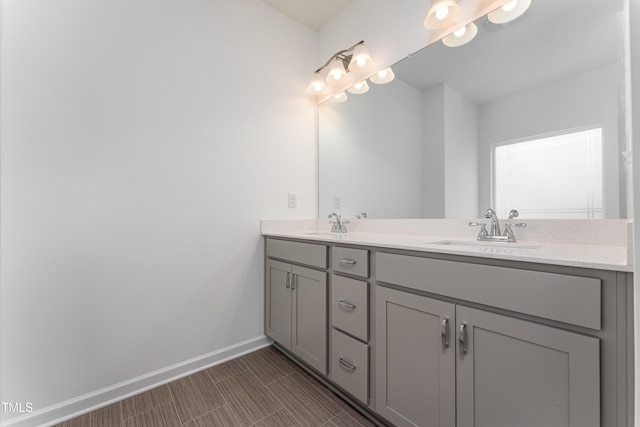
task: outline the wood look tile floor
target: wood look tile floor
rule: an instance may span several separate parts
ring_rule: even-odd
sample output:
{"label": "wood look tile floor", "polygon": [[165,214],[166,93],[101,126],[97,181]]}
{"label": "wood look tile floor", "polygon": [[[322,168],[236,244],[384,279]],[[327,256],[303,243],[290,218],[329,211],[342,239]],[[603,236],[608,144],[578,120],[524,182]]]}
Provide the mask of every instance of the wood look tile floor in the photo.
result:
{"label": "wood look tile floor", "polygon": [[274,347],[271,346],[180,379],[55,426],[60,427],[180,427],[230,426],[283,427],[289,426],[364,427],[375,425],[290,360]]}

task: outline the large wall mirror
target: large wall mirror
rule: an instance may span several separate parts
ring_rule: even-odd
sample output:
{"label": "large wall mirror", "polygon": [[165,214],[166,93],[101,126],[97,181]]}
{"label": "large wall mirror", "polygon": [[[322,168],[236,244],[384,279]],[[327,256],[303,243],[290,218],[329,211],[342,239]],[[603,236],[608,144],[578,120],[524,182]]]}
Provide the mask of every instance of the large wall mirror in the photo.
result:
{"label": "large wall mirror", "polygon": [[[501,25],[491,24],[485,17],[475,21],[479,30],[476,38],[464,46],[451,48],[438,41],[392,66],[397,78],[387,85],[372,85],[366,94],[352,95],[343,103],[324,102],[319,109],[319,218],[333,211],[350,218],[366,211],[368,218],[477,218],[487,207],[497,207],[501,216],[510,209],[519,209],[522,218],[626,218],[629,201],[625,105],[625,30],[622,0],[533,0],[529,10],[517,20]],[[563,204],[574,198],[588,207],[574,209]],[[587,143],[578,142],[577,135],[589,134]]]}

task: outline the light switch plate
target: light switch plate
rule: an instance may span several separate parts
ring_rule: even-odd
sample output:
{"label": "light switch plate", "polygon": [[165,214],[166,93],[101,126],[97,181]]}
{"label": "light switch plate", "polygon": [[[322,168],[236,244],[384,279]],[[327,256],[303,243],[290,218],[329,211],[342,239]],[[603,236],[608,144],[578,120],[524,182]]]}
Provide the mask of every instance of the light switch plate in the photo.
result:
{"label": "light switch plate", "polygon": [[288,193],[288,207],[291,208],[297,208],[297,194],[295,193]]}
{"label": "light switch plate", "polygon": [[334,209],[341,209],[341,197],[336,195],[334,195],[333,201],[334,201],[333,205]]}

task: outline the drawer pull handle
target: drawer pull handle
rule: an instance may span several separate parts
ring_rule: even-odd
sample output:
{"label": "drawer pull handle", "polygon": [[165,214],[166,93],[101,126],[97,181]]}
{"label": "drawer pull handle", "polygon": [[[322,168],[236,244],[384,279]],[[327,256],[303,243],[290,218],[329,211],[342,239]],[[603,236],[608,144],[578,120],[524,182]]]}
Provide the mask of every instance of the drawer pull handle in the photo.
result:
{"label": "drawer pull handle", "polygon": [[442,347],[445,349],[449,348],[449,318],[445,317],[442,321],[441,323],[441,327]]}
{"label": "drawer pull handle", "polygon": [[292,273],[288,272],[286,274],[285,284],[286,288],[290,288],[291,287],[290,282],[291,284],[291,274]]}
{"label": "drawer pull handle", "polygon": [[292,272],[291,279],[291,289],[294,290],[296,289],[297,277],[297,275],[293,273]]}
{"label": "drawer pull handle", "polygon": [[339,300],[339,305],[348,309],[355,309],[356,307],[356,305],[346,302],[342,300]]}
{"label": "drawer pull handle", "polygon": [[356,261],[355,260],[347,259],[340,259],[339,263],[343,265],[355,265],[356,263]]}
{"label": "drawer pull handle", "polygon": [[356,368],[357,367],[353,365],[346,361],[342,358],[339,358],[339,363],[346,368],[352,371],[354,371]]}
{"label": "drawer pull handle", "polygon": [[467,353],[466,340],[466,328],[467,324],[465,323],[461,323],[459,329],[459,338],[460,351],[463,355]]}

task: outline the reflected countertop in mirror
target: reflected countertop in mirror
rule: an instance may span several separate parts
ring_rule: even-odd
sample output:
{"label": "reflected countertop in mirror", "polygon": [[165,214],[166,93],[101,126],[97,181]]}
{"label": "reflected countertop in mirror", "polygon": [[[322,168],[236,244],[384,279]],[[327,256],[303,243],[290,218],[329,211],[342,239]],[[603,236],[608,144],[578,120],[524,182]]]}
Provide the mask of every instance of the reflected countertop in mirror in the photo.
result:
{"label": "reflected countertop in mirror", "polygon": [[[623,32],[620,15],[624,5],[623,1],[533,0],[529,10],[515,21],[502,25],[491,24],[485,16],[475,22],[479,30],[476,38],[464,46],[451,48],[437,42],[392,66],[397,78],[387,85],[371,85],[370,91],[361,95],[349,95],[348,101],[340,104],[327,102],[319,106],[319,218],[334,210],[346,218],[366,212],[368,218],[475,218],[495,201],[492,149],[497,145],[592,127],[602,127],[602,184],[604,218],[625,218],[631,202],[627,184],[629,175],[625,161],[626,142],[624,100],[618,96],[624,92],[625,58],[620,55]],[[544,170],[551,181],[567,180],[568,169]],[[526,196],[535,186],[535,176],[527,189]]]}

